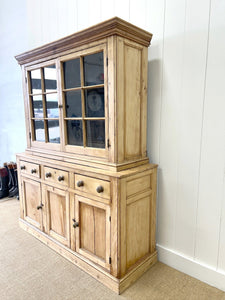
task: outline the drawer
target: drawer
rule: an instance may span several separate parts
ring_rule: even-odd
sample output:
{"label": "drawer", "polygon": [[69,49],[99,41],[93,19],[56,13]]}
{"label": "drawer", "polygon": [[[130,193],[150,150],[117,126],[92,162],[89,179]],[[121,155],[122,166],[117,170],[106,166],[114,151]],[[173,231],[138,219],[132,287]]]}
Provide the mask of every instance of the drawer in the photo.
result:
{"label": "drawer", "polygon": [[91,194],[102,198],[109,199],[110,199],[110,182],[96,178],[85,176],[79,174],[75,174],[75,190],[77,190]]}
{"label": "drawer", "polygon": [[33,163],[24,161],[20,161],[20,169],[21,175],[31,175],[37,178],[40,178],[40,165],[38,164]]}
{"label": "drawer", "polygon": [[69,175],[67,171],[59,170],[61,169],[56,169],[44,166],[44,179],[46,182],[53,183],[61,184],[65,186],[68,186],[69,179],[68,181]]}

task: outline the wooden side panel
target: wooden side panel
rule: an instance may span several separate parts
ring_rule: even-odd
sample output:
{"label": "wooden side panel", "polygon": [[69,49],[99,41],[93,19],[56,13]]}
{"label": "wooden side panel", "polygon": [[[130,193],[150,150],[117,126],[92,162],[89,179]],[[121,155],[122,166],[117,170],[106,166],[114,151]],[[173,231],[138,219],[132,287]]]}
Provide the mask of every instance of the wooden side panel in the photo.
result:
{"label": "wooden side panel", "polygon": [[129,196],[133,194],[138,193],[145,191],[145,190],[150,188],[150,174],[147,174],[149,175],[139,177],[139,178],[132,180],[127,182],[127,196]]}
{"label": "wooden side panel", "polygon": [[118,37],[117,40],[117,66],[116,71],[117,77],[116,85],[117,89],[116,98],[117,126],[117,131],[116,131],[118,139],[117,149],[118,153],[118,162],[137,159],[138,158],[146,157],[146,131],[147,119],[146,115],[147,105],[147,48],[144,47],[125,39]]}
{"label": "wooden side panel", "polygon": [[22,179],[23,196],[24,208],[24,219],[33,225],[40,229],[42,229],[42,214],[41,209],[37,210],[37,206],[41,205],[41,192],[40,183],[38,182],[26,179]]}
{"label": "wooden side panel", "polygon": [[124,139],[125,147],[125,154],[124,152],[125,159],[132,157],[137,157],[140,155],[141,135],[140,120],[141,114],[140,110],[141,102],[140,87],[141,73],[141,50],[137,48],[133,47],[129,44],[124,44],[124,94],[125,108],[124,112],[125,114],[124,118],[125,140]]}
{"label": "wooden side panel", "polygon": [[150,236],[149,232],[150,224],[150,199],[151,198],[147,197],[140,200],[134,202],[128,205],[127,206],[126,214],[127,214],[126,220],[127,248],[127,266],[126,264],[127,270],[131,266],[137,261],[149,252],[149,240]]}
{"label": "wooden side panel", "polygon": [[123,277],[139,261],[155,252],[155,245],[156,203],[156,193],[157,167],[153,170],[139,173],[121,180],[120,197],[121,197],[120,206],[120,224],[121,222],[120,239],[121,248],[120,251],[120,276]]}

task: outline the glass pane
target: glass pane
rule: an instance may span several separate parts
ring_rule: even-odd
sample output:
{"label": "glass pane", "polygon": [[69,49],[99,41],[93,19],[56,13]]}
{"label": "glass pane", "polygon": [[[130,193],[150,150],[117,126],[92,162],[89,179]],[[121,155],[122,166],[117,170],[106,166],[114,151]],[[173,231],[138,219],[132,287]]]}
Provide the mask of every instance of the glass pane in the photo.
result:
{"label": "glass pane", "polygon": [[78,58],[76,59],[70,60],[63,63],[64,77],[64,88],[67,89],[71,88],[80,87],[81,86],[80,75],[80,59]]}
{"label": "glass pane", "polygon": [[87,142],[87,147],[101,148],[105,148],[105,121],[103,120],[88,121],[90,120],[86,121]]}
{"label": "glass pane", "polygon": [[34,94],[38,94],[42,93],[41,82],[41,74],[40,69],[36,69],[38,70],[34,70],[30,72],[31,89],[31,93]]}
{"label": "glass pane", "polygon": [[69,117],[82,117],[82,112],[81,95],[81,91],[79,90],[75,91],[71,91],[65,92],[65,98],[66,112],[66,116]]}
{"label": "glass pane", "polygon": [[44,121],[42,120],[34,120],[34,125],[35,139],[36,141],[40,141],[45,142],[45,136],[44,125]]}
{"label": "glass pane", "polygon": [[52,66],[48,66],[44,67],[44,79],[45,91],[48,92],[52,92],[56,91],[57,87],[56,69],[56,66],[54,65],[50,65]]}
{"label": "glass pane", "polygon": [[95,89],[85,90],[85,101],[86,117],[104,117],[104,88],[99,88],[101,89]]}
{"label": "glass pane", "polygon": [[99,53],[93,54],[85,56],[84,56],[83,60],[84,66],[84,83],[86,86],[91,85],[104,84],[104,69],[103,56],[103,52],[101,52]]}
{"label": "glass pane", "polygon": [[46,100],[47,116],[49,118],[58,118],[59,116],[58,102],[57,95],[58,94],[55,93],[51,94],[46,94]]}
{"label": "glass pane", "polygon": [[33,112],[33,116],[36,118],[43,118],[43,110],[42,95],[39,95],[31,97]]}
{"label": "glass pane", "polygon": [[47,121],[48,129],[48,134],[49,142],[54,143],[60,143],[60,138],[59,121],[57,120],[49,120]]}
{"label": "glass pane", "polygon": [[67,134],[68,144],[71,145],[83,146],[83,134],[82,121],[80,120],[70,120],[65,122],[67,122]]}

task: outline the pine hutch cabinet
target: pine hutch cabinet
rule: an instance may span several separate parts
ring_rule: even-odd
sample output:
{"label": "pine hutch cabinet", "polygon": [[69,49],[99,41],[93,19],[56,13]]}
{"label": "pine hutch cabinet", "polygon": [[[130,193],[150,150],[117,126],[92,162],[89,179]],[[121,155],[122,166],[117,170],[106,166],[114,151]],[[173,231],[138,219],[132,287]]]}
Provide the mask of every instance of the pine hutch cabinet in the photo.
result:
{"label": "pine hutch cabinet", "polygon": [[22,69],[26,125],[27,147],[25,152],[17,155],[19,174],[20,202],[20,226],[79,267],[119,294],[158,260],[155,246],[155,225],[157,165],[150,164],[146,152],[147,86],[147,69],[148,63],[147,52],[151,39],[151,34],[116,17],[43,46],[16,56],[16,58]]}

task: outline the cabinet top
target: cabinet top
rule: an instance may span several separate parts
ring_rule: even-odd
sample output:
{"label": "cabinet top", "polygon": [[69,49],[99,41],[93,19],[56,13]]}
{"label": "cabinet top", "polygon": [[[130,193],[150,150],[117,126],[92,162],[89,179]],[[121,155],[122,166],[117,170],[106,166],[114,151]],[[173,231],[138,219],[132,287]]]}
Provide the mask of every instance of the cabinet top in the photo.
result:
{"label": "cabinet top", "polygon": [[95,41],[111,36],[115,35],[124,37],[136,42],[147,47],[149,46],[152,36],[152,34],[136,26],[117,17],[115,17],[88,28],[77,32],[73,34],[55,41],[34,49],[15,56],[16,59],[20,65],[32,62],[33,60],[42,59],[51,55],[56,55],[64,51]]}

